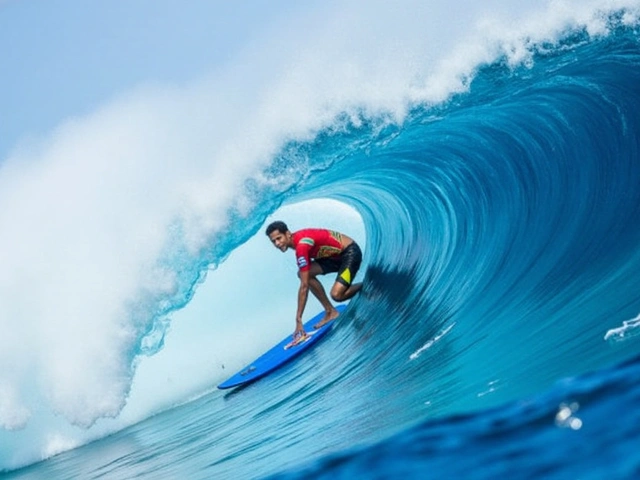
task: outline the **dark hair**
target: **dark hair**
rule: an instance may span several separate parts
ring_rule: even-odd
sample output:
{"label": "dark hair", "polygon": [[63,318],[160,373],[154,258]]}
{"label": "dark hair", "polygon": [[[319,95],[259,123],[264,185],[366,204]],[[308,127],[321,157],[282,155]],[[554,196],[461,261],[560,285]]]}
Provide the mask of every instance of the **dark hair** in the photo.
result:
{"label": "dark hair", "polygon": [[285,233],[289,230],[287,226],[284,222],[280,221],[275,221],[268,225],[268,226],[266,230],[266,235],[269,236],[272,232],[277,231],[281,233]]}

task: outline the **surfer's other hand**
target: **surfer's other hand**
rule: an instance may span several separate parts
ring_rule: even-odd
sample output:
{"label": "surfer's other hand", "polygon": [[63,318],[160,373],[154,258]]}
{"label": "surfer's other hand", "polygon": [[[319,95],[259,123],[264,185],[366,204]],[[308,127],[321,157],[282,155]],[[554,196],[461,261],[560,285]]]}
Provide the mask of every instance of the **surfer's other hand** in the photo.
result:
{"label": "surfer's other hand", "polygon": [[307,336],[306,332],[301,324],[298,324],[293,334],[293,340],[301,340]]}

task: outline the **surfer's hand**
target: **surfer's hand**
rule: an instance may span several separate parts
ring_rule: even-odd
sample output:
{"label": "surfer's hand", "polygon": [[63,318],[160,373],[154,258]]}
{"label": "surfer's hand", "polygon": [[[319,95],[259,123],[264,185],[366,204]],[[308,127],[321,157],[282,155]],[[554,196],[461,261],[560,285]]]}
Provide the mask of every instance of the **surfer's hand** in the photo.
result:
{"label": "surfer's hand", "polygon": [[303,338],[306,336],[306,332],[303,327],[302,323],[296,323],[296,328],[294,332],[293,337],[294,340],[298,340]]}
{"label": "surfer's hand", "polygon": [[307,336],[307,334],[303,328],[302,324],[297,325],[292,337],[292,341],[283,348],[286,350],[299,344],[304,342]]}

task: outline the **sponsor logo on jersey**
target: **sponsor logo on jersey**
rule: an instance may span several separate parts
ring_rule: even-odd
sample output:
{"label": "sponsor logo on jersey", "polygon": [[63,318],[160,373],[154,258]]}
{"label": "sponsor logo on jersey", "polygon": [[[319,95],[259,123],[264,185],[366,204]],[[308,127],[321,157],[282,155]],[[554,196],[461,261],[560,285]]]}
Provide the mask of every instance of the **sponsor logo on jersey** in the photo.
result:
{"label": "sponsor logo on jersey", "polygon": [[297,259],[297,263],[299,268],[303,268],[307,266],[308,264],[306,258],[303,256],[299,256]]}
{"label": "sponsor logo on jersey", "polygon": [[336,256],[340,254],[342,249],[331,246],[321,246],[318,250],[318,252],[316,256],[316,258],[323,258]]}

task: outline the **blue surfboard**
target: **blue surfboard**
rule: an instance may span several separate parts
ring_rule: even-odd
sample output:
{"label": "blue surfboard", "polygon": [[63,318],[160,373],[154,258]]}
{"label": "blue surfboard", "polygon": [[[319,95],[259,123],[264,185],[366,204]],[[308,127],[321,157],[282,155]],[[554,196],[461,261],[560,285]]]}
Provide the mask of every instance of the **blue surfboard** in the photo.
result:
{"label": "blue surfboard", "polygon": [[[312,327],[324,317],[324,310],[304,324],[307,335],[301,342],[291,346],[293,339],[293,334],[289,335],[279,343],[253,362],[225,381],[218,386],[219,389],[228,389],[252,382],[269,374],[308,349],[321,339],[332,328],[334,321],[328,323],[316,330]],[[345,310],[346,305],[339,305],[335,308],[341,313]]]}

